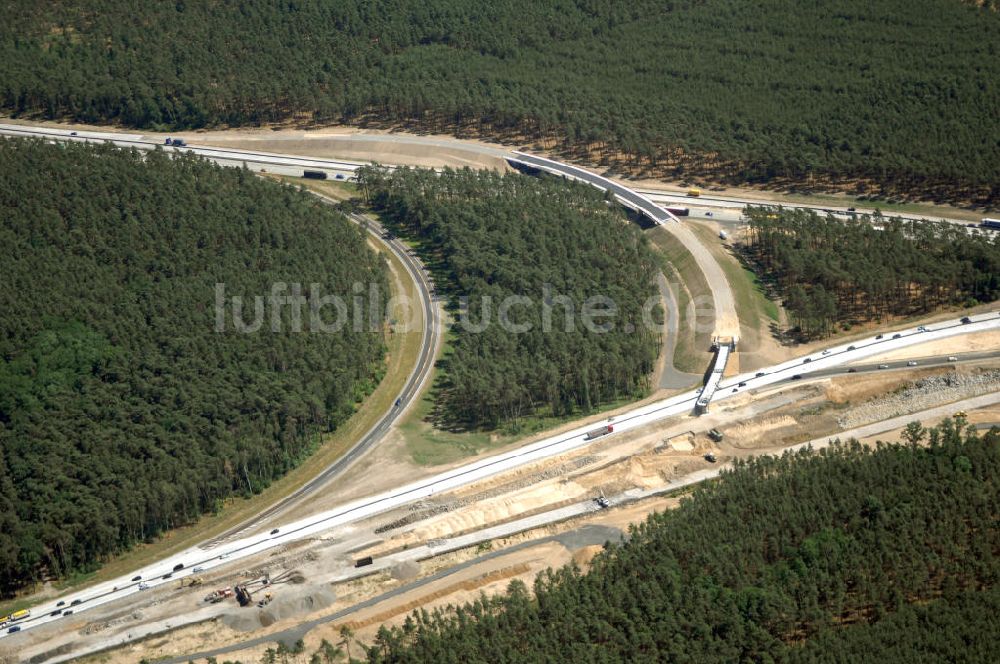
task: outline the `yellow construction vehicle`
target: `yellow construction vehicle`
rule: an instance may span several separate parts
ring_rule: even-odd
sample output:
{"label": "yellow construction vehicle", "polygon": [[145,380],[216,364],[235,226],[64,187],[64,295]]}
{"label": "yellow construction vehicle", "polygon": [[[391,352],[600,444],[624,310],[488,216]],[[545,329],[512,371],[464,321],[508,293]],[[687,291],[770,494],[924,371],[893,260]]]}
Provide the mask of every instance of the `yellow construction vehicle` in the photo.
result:
{"label": "yellow construction vehicle", "polygon": [[178,588],[193,587],[203,585],[204,581],[201,577],[188,577],[180,580]]}
{"label": "yellow construction vehicle", "polygon": [[690,188],[686,194],[690,197],[699,197],[701,193],[701,190],[697,188]]}

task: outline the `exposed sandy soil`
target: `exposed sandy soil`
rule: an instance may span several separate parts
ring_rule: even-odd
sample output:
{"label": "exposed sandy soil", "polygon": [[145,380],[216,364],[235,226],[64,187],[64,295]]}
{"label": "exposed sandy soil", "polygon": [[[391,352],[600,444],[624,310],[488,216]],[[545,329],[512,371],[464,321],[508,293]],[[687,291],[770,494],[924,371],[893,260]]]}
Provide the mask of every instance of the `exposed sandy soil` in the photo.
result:
{"label": "exposed sandy soil", "polygon": [[759,421],[745,422],[729,429],[726,433],[728,445],[742,449],[752,449],[758,447],[762,444],[766,445],[771,443],[776,432],[782,430],[789,432],[799,424],[796,419],[787,414],[769,417]]}
{"label": "exposed sandy soil", "polygon": [[[784,405],[754,419],[754,409],[763,409],[771,396],[743,405],[737,401],[700,419],[680,418],[671,423],[651,425],[618,442],[604,441],[574,456],[593,455],[599,459],[563,477],[555,477],[424,520],[372,551],[398,549],[406,544],[491,523],[571,499],[576,502],[604,489],[610,494],[635,487],[663,486],[664,480],[712,466],[700,456],[711,449],[724,459],[775,450],[790,443],[812,439],[834,430],[840,404],[859,401],[912,380],[915,372],[906,374],[839,377],[783,395]],[[471,560],[481,554],[473,547],[423,561],[409,570],[390,570],[325,589],[314,582],[316,572],[329,572],[338,563],[326,557],[300,563],[295,557],[302,552],[292,550],[275,559],[271,567],[303,569],[310,580],[296,590],[277,589],[275,602],[263,613],[251,608],[222,622],[190,626],[114,653],[101,661],[133,662],[142,657],[156,657],[243,642],[254,634],[239,630],[270,623],[269,632],[287,629],[313,618],[329,614],[408,582]],[[369,640],[382,620],[398,625],[412,608],[441,606],[475,598],[481,590],[496,592],[503,590],[512,578],[524,579],[528,585],[540,570],[574,560],[584,565],[600,548],[591,546],[572,552],[551,541],[468,567],[470,568],[348,617],[361,640]],[[584,523],[623,526],[645,517],[649,512],[677,505],[678,497],[662,497],[592,514],[491,542],[493,551],[577,527]],[[204,592],[200,589],[163,597],[163,609],[173,613],[190,611]],[[305,636],[307,653],[314,651],[323,637],[332,643],[341,641],[338,624],[316,627]],[[265,646],[225,657],[249,662],[258,661]],[[703,431],[717,423],[727,437],[719,444],[709,441]],[[1000,421],[1000,405],[990,411],[970,416],[971,421]],[[517,473],[493,480],[494,487],[517,478]],[[543,468],[545,464],[520,472],[523,477]],[[223,579],[212,579],[205,587],[220,585]],[[891,439],[893,435],[883,434],[876,438]]]}
{"label": "exposed sandy soil", "polygon": [[[447,136],[420,136],[344,127],[333,127],[306,131],[291,129],[237,129],[218,131],[188,132],[177,134],[192,143],[276,153],[283,153],[360,162],[375,162],[424,167],[462,167],[500,169],[509,168],[504,160],[487,152],[509,152],[508,148],[477,141],[459,141]],[[147,134],[146,137],[161,142],[168,134]],[[392,138],[378,141],[383,136]]]}
{"label": "exposed sandy soil", "polygon": [[898,360],[923,357],[940,356],[962,352],[991,351],[1000,351],[1000,331],[987,331],[914,345],[867,359],[866,363]]}
{"label": "exposed sandy soil", "polygon": [[829,383],[825,392],[825,398],[829,403],[837,405],[852,403],[859,403],[895,390],[915,380],[928,376],[952,372],[952,367],[937,367],[904,372],[880,373],[867,373],[835,377]]}

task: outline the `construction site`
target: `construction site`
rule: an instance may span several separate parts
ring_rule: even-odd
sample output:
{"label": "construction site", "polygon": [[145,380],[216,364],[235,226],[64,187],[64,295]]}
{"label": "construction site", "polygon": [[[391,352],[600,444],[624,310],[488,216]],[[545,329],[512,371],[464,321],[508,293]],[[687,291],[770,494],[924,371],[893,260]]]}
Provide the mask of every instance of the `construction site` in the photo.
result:
{"label": "construction site", "polygon": [[[30,643],[19,653],[21,661],[56,662],[71,657],[95,662],[186,661],[210,656],[233,661],[258,662],[266,648],[303,641],[307,648],[341,640],[345,626],[358,644],[369,641],[381,623],[398,624],[416,607],[427,610],[472,599],[481,592],[500,592],[515,578],[529,585],[543,569],[574,563],[583,568],[607,544],[628,536],[629,526],[654,511],[673,508],[699,482],[715,476],[734,459],[775,453],[806,442],[824,446],[831,437],[854,437],[866,443],[895,439],[910,419],[930,424],[958,414],[972,426],[987,428],[1000,421],[1000,359],[913,369],[906,372],[843,374],[797,385],[758,390],[726,401],[705,414],[675,417],[619,436],[597,435],[580,449],[395,509],[318,536],[291,542],[272,551],[180,579],[175,584],[146,590],[142,601],[112,603],[64,620],[61,632]],[[359,466],[366,476],[377,466],[385,483],[413,469],[388,445]],[[345,500],[356,490],[351,481],[322,501]],[[925,357],[937,348],[915,348],[908,357]],[[266,532],[273,524],[263,521],[255,527]]]}

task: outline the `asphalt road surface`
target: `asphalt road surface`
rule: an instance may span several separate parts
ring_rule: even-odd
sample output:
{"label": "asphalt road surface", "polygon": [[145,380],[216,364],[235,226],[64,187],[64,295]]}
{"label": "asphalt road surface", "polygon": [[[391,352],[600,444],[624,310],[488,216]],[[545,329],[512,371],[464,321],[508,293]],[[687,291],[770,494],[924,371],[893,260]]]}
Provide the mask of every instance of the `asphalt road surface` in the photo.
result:
{"label": "asphalt road surface", "polygon": [[[292,541],[314,536],[380,513],[418,501],[588,445],[594,422],[505,453],[481,459],[389,491],[357,500],[263,533],[224,543],[211,553],[196,547],[172,556],[135,573],[152,587],[172,582],[165,578],[169,573],[174,580],[194,573],[193,567],[210,569],[287,544]],[[755,373],[742,374],[722,380],[713,404],[732,396],[731,387],[740,392],[785,382],[794,374],[806,375],[850,364],[900,348],[968,333],[1000,330],[1000,315],[993,312],[974,316],[968,325],[954,319],[856,341],[781,363]],[[614,419],[614,436],[670,417],[692,413],[697,397],[695,390],[636,408]],[[79,592],[76,597],[67,597],[64,601],[81,601],[74,609],[77,613],[97,605],[125,598],[139,592],[138,581],[130,581],[131,574]],[[27,629],[59,619],[48,614],[57,608],[53,602],[35,607],[32,618],[19,623]]]}
{"label": "asphalt road surface", "polygon": [[[346,452],[324,470],[298,489],[246,522],[227,531],[202,545],[206,549],[214,548],[221,543],[247,531],[321,489],[351,466],[381,440],[418,392],[432,369],[437,342],[441,328],[437,308],[434,304],[425,270],[420,262],[396,239],[391,237],[376,220],[353,213],[350,218],[360,225],[367,226],[368,232],[391,249],[403,264],[417,287],[423,312],[424,326],[422,333],[422,343],[418,360],[394,406]],[[319,196],[329,204],[334,203],[328,198]]]}

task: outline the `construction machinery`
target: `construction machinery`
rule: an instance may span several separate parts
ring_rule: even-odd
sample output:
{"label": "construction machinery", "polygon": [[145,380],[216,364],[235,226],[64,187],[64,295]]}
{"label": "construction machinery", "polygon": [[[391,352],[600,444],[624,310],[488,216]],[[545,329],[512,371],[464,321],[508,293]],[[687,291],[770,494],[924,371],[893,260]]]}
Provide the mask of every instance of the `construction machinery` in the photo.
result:
{"label": "construction machinery", "polygon": [[[265,588],[269,588],[274,585],[287,582],[296,583],[300,583],[305,579],[300,573],[294,570],[282,572],[282,573],[272,578],[267,574],[260,578],[246,583],[237,584],[232,591],[241,607],[252,606],[255,602],[252,594]],[[264,604],[271,602],[270,592],[267,592],[263,600]],[[264,605],[258,602],[258,606]]]}
{"label": "construction machinery", "polygon": [[213,591],[204,597],[204,601],[208,603],[218,603],[233,596],[233,589],[229,588],[222,588]]}
{"label": "construction machinery", "polygon": [[272,594],[268,592],[269,593],[265,593],[264,597],[257,602],[257,607],[262,608],[272,601]]}
{"label": "construction machinery", "polygon": [[194,587],[202,585],[204,581],[202,577],[187,577],[179,580],[179,588]]}

